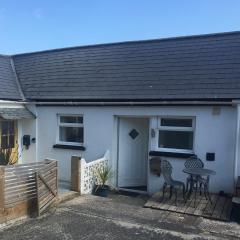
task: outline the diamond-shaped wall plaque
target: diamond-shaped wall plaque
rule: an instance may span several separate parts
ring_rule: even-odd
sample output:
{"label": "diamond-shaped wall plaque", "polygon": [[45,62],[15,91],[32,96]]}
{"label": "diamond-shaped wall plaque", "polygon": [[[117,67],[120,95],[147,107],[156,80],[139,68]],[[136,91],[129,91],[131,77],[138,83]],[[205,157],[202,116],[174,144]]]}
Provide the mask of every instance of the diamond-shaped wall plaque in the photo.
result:
{"label": "diamond-shaped wall plaque", "polygon": [[132,129],[129,133],[130,137],[133,139],[134,139],[140,134],[136,131],[138,130]]}

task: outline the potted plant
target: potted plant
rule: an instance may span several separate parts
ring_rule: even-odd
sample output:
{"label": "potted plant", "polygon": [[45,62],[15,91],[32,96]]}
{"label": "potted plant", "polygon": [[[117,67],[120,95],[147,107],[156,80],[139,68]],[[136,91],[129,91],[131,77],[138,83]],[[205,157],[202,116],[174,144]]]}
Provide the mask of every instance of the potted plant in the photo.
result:
{"label": "potted plant", "polygon": [[103,197],[107,197],[109,192],[109,185],[108,187],[107,182],[112,176],[112,171],[110,167],[106,166],[102,166],[95,169],[95,181],[94,194]]}

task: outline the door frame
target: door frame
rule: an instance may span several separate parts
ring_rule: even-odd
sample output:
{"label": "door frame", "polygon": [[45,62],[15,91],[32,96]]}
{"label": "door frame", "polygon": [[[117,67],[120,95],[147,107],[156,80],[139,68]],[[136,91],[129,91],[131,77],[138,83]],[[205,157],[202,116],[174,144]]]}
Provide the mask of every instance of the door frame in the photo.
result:
{"label": "door frame", "polygon": [[[116,177],[115,182],[116,180],[116,185],[117,189],[122,191],[139,193],[148,195],[149,191],[149,158],[150,140],[150,124],[151,116],[138,115],[131,116],[133,115],[118,115],[116,116],[115,116],[117,121],[116,132],[117,130],[116,137],[117,137],[116,142],[116,164],[117,162],[116,169]],[[147,191],[143,191],[139,190],[129,189],[118,187],[119,166],[119,140],[120,122],[120,118],[132,118],[143,119],[147,119],[148,121],[148,134],[149,138],[148,139],[147,156],[147,179],[146,181]]]}

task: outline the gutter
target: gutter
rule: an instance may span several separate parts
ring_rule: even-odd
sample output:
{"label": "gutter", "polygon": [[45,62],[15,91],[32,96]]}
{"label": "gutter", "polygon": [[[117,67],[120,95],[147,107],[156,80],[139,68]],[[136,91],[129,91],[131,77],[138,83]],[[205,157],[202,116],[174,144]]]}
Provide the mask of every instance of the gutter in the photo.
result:
{"label": "gutter", "polygon": [[232,102],[235,106],[236,105],[240,104],[240,100],[237,99],[235,100],[236,99],[232,100]]}
{"label": "gutter", "polygon": [[0,100],[0,104],[19,104],[43,106],[234,106],[238,104],[240,104],[240,100],[224,101],[114,101],[95,101],[97,102],[89,101],[25,101],[20,101]]}
{"label": "gutter", "polygon": [[28,103],[32,104],[36,104],[38,106],[194,106],[198,105],[203,106],[210,106],[208,105],[215,106],[231,106],[235,104],[231,101],[224,101],[220,102],[216,101],[143,101],[135,102],[131,101],[125,102],[120,102],[122,101],[116,102],[107,101],[91,102],[88,101],[84,102],[76,102],[66,101],[56,102],[52,101],[48,102],[40,102],[34,101]]}

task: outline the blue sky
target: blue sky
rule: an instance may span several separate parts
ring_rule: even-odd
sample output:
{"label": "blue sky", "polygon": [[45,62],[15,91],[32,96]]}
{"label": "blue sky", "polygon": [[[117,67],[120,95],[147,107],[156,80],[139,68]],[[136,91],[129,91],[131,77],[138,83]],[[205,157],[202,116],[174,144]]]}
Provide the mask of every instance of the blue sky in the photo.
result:
{"label": "blue sky", "polygon": [[5,54],[10,54],[73,46],[92,44],[157,38],[186,35],[240,30],[240,0],[132,0],[37,0],[0,0],[0,53]]}

